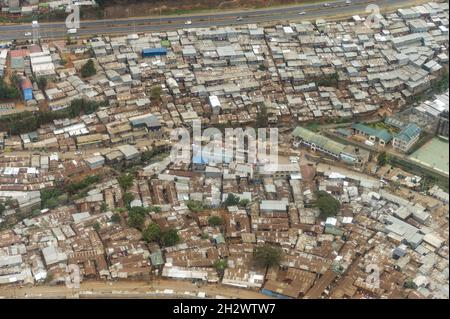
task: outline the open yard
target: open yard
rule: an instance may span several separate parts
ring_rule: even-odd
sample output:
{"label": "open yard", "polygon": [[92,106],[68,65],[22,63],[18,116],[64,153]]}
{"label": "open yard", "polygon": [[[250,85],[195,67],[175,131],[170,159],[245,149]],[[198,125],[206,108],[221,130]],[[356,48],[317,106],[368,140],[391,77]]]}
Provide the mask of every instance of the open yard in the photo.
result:
{"label": "open yard", "polygon": [[449,173],[449,146],[448,142],[440,138],[435,137],[428,142],[412,154],[411,154],[409,158],[422,164],[433,168],[442,172]]}

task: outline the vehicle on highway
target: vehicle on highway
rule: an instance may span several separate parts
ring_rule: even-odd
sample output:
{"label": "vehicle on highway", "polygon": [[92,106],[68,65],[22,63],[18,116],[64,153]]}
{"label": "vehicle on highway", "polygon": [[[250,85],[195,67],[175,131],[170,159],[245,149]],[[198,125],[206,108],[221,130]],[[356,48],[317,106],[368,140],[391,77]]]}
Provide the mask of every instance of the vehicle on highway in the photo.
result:
{"label": "vehicle on highway", "polygon": [[192,23],[192,21],[191,20],[187,20],[186,22],[185,20],[185,25],[191,25]]}
{"label": "vehicle on highway", "polygon": [[350,5],[352,3],[351,0],[346,0],[345,3],[345,4]]}
{"label": "vehicle on highway", "polygon": [[322,6],[326,7],[330,7],[330,4],[328,3],[324,3],[324,5]]}
{"label": "vehicle on highway", "polygon": [[31,36],[31,32],[27,32],[23,35],[26,36]]}
{"label": "vehicle on highway", "polygon": [[243,20],[243,17],[239,16],[236,18],[236,21],[240,21]]}
{"label": "vehicle on highway", "polygon": [[298,15],[304,15],[307,13],[304,11],[300,12],[299,11]]}
{"label": "vehicle on highway", "polygon": [[77,29],[75,28],[71,28],[73,29],[68,29],[67,32],[69,34],[76,34],[77,33]]}

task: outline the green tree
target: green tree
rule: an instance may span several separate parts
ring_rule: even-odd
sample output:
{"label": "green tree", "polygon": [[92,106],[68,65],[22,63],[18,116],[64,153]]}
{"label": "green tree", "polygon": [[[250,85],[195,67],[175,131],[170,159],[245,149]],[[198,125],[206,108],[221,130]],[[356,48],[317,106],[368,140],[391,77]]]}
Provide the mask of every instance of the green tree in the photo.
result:
{"label": "green tree", "polygon": [[162,90],[161,86],[155,86],[153,87],[152,87],[150,95],[151,99],[155,101],[160,101],[161,99]]}
{"label": "green tree", "polygon": [[411,289],[417,289],[417,286],[411,278],[408,278],[404,283],[404,288]]}
{"label": "green tree", "polygon": [[340,202],[331,195],[328,193],[324,191],[318,191],[317,193],[316,191],[316,196],[315,207],[317,207],[320,211],[320,215],[321,219],[325,219],[329,217],[336,216],[336,215],[340,209]]}
{"label": "green tree", "polygon": [[170,229],[168,230],[163,232],[161,236],[161,240],[164,246],[168,247],[177,244],[180,240],[180,238],[176,229]]}
{"label": "green tree", "polygon": [[150,242],[159,241],[161,237],[162,233],[159,225],[155,223],[152,223],[146,227],[142,234],[145,241]]}
{"label": "green tree", "polygon": [[209,239],[209,234],[207,232],[203,232],[201,235],[201,238],[204,239]]}
{"label": "green tree", "polygon": [[214,227],[223,225],[224,224],[224,220],[219,216],[212,216],[208,218],[208,223],[209,225]]}
{"label": "green tree", "polygon": [[12,85],[7,85],[1,77],[0,80],[0,99],[16,99],[20,97],[20,93],[16,86]]}
{"label": "green tree", "polygon": [[104,201],[101,205],[101,210],[102,212],[106,212],[108,210],[108,206]]}
{"label": "green tree", "polygon": [[148,162],[152,159],[155,154],[156,153],[152,150],[147,151],[143,152],[141,154],[141,162],[144,163]]}
{"label": "green tree", "polygon": [[125,207],[128,209],[130,209],[130,204],[134,199],[134,195],[132,193],[126,192],[123,197]]}
{"label": "green tree", "polygon": [[144,215],[141,214],[137,212],[130,212],[128,218],[128,224],[129,226],[137,229],[142,230],[144,226],[145,219]]}
{"label": "green tree", "polygon": [[81,75],[83,78],[90,77],[96,74],[97,71],[95,67],[94,63],[92,59],[90,59],[82,66],[81,71]]}
{"label": "green tree", "polygon": [[98,232],[99,231],[101,227],[99,222],[95,222],[93,225],[94,230]]}
{"label": "green tree", "polygon": [[118,181],[121,188],[125,191],[129,189],[133,184],[133,182],[134,178],[132,174],[122,174],[122,175],[118,177]]}
{"label": "green tree", "polygon": [[118,213],[114,213],[111,217],[111,221],[114,223],[119,223],[121,220],[120,214]]}
{"label": "green tree", "polygon": [[441,76],[436,83],[432,85],[432,90],[435,94],[439,94],[443,92],[449,88],[449,76],[448,71],[444,71]]}
{"label": "green tree", "polygon": [[157,213],[161,212],[161,207],[159,206],[153,206],[152,209],[153,212]]}
{"label": "green tree", "polygon": [[267,128],[268,126],[268,117],[267,108],[265,105],[261,105],[261,106],[257,115],[255,124],[256,128]]}
{"label": "green tree", "polygon": [[47,79],[46,77],[40,77],[37,79],[37,83],[40,90],[45,91],[47,87],[48,84]]}
{"label": "green tree", "polygon": [[380,153],[377,158],[377,162],[379,166],[383,166],[387,164],[387,155],[385,151],[384,151]]}
{"label": "green tree", "polygon": [[256,247],[253,254],[253,261],[256,266],[263,267],[267,268],[280,265],[283,255],[282,250],[278,247],[276,247],[266,244],[265,245]]}
{"label": "green tree", "polygon": [[219,260],[218,260],[214,263],[214,267],[220,276],[222,277],[224,273],[226,268],[228,267],[228,263],[227,259],[221,259]]}
{"label": "green tree", "polygon": [[239,204],[240,200],[241,199],[237,196],[231,193],[229,193],[225,201],[225,205],[226,207],[231,206],[235,206]]}
{"label": "green tree", "polygon": [[129,208],[129,211],[135,213],[141,214],[144,217],[147,212],[148,211],[144,208],[140,206],[137,206]]}
{"label": "green tree", "polygon": [[240,199],[239,206],[244,207],[245,207],[251,202],[247,199],[242,199],[241,201]]}
{"label": "green tree", "polygon": [[205,206],[204,206],[203,202],[195,200],[188,200],[186,203],[186,204],[190,211],[195,212],[201,212],[205,210]]}
{"label": "green tree", "polygon": [[2,214],[5,210],[5,205],[4,207],[3,203],[0,203],[0,214]]}
{"label": "green tree", "polygon": [[66,185],[65,190],[71,194],[79,193],[82,190],[87,188],[93,184],[98,182],[101,178],[97,175],[91,175],[86,177],[82,180],[78,182],[73,182]]}
{"label": "green tree", "polygon": [[339,76],[337,72],[334,73],[329,75],[322,76],[316,81],[316,85],[319,86],[328,86],[337,87],[338,85],[339,80]]}

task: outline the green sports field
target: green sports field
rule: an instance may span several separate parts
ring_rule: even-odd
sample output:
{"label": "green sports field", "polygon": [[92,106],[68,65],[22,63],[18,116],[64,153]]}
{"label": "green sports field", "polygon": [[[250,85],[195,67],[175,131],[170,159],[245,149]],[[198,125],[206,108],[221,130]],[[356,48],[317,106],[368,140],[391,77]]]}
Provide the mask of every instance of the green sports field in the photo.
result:
{"label": "green sports field", "polygon": [[423,146],[412,154],[411,153],[410,158],[419,162],[423,164],[431,167],[437,170],[442,171],[448,174],[449,172],[449,144],[446,140],[439,138],[435,137],[429,141]]}

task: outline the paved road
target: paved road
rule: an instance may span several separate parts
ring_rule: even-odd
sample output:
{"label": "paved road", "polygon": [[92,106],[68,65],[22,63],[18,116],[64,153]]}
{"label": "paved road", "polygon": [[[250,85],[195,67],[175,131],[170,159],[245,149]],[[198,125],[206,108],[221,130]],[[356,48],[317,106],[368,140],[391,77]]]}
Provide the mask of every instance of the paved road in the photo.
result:
{"label": "paved road", "polygon": [[[84,36],[99,34],[147,32],[153,32],[187,28],[195,28],[253,23],[265,23],[273,21],[300,20],[314,19],[320,17],[346,14],[350,15],[353,12],[364,12],[369,3],[376,3],[381,10],[395,6],[405,6],[416,2],[411,0],[383,0],[379,1],[363,0],[352,0],[351,4],[346,4],[345,0],[329,1],[329,6],[325,7],[323,2],[312,4],[307,4],[285,7],[218,13],[198,14],[177,16],[145,17],[138,17],[123,19],[112,19],[81,21],[77,35]],[[0,41],[18,40],[28,38],[25,33],[32,32],[31,23],[27,24],[13,24],[0,26]],[[40,21],[40,32],[41,38],[62,38],[66,36],[67,30],[64,22],[47,23]],[[184,25],[187,20],[193,21],[191,25]],[[237,21],[237,17],[242,17],[241,21]],[[305,14],[299,15],[303,10]]]}

